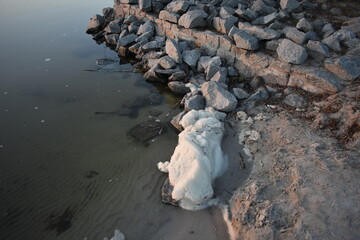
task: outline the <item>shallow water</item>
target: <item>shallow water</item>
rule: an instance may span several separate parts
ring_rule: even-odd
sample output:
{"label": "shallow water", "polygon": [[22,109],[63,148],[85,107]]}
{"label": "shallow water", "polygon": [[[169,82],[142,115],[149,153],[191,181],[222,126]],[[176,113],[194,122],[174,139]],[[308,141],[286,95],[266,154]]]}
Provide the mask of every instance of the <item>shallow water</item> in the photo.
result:
{"label": "shallow water", "polygon": [[112,236],[115,229],[120,229],[130,239],[227,239],[226,231],[219,212],[214,209],[192,212],[160,204],[160,187],[166,176],[156,169],[156,162],[168,160],[177,144],[177,134],[171,128],[148,145],[139,144],[127,135],[130,128],[149,119],[151,109],[163,112],[155,118],[164,120],[176,100],[169,93],[162,91],[163,100],[159,106],[147,102],[136,108],[131,116],[112,114],[93,114],[97,112],[124,112],[124,104],[138,98],[148,98],[150,94],[159,94],[158,88],[144,82],[140,73],[98,72],[83,71],[97,68],[96,59],[105,57],[118,58],[115,53],[101,45],[97,45],[85,31],[88,20],[94,13],[100,13],[102,8],[114,5],[112,0],[64,0],[59,2],[40,0],[25,2],[2,0],[0,4],[0,28],[2,33],[0,40],[0,181],[0,239],[101,239]]}

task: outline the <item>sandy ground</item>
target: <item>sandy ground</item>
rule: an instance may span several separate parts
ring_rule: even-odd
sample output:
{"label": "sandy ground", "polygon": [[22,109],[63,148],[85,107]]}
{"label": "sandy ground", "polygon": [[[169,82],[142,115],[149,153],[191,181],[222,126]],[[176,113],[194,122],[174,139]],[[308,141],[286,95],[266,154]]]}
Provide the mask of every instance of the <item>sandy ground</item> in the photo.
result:
{"label": "sandy ground", "polygon": [[[308,112],[295,115],[290,111],[280,108],[276,112],[262,104],[247,113],[254,118],[258,114],[262,115],[263,120],[255,120],[251,126],[234,121],[235,131],[240,132],[245,129],[254,129],[260,133],[260,139],[256,141],[247,140],[245,145],[250,149],[253,155],[248,165],[252,166],[251,173],[230,200],[229,221],[231,222],[232,238],[239,239],[360,239],[360,197],[359,193],[360,171],[359,137],[356,133],[344,143],[335,138],[336,134],[328,129],[319,130],[316,121],[304,119]],[[311,105],[308,110],[317,108]],[[356,107],[359,101],[354,101]],[[339,129],[345,124],[340,124]],[[340,106],[337,112],[341,112]],[[321,115],[318,110],[317,116]]]}

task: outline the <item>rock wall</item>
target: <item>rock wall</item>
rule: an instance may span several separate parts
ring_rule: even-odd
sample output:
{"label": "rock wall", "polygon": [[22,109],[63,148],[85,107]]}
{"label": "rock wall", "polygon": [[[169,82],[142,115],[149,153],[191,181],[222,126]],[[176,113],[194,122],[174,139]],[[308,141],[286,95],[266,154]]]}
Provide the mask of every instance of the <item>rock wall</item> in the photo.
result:
{"label": "rock wall", "polygon": [[[315,32],[302,32],[313,29],[314,24],[310,24],[304,17],[297,23],[297,28],[281,25],[282,30],[273,30],[262,23],[272,23],[275,19],[288,18],[293,9],[299,7],[297,1],[291,4],[292,1],[281,1],[280,6],[270,9],[265,5],[259,5],[259,11],[254,11],[259,17],[249,22],[245,21],[246,17],[241,19],[236,28],[235,24],[238,20],[237,16],[242,16],[242,11],[255,9],[257,2],[265,3],[257,0],[250,8],[241,8],[238,2],[232,8],[232,1],[218,1],[222,4],[216,3],[221,7],[189,1],[181,1],[171,2],[165,10],[155,9],[154,2],[143,0],[120,0],[116,0],[114,5],[115,17],[133,15],[138,19],[147,19],[155,23],[157,34],[172,38],[193,41],[197,47],[204,49],[209,56],[219,56],[229,66],[234,66],[243,78],[247,79],[257,76],[262,77],[267,84],[302,88],[306,91],[317,94],[334,94],[360,75],[359,70],[360,60],[353,55],[349,61],[355,64],[356,73],[344,65],[333,63],[341,61],[339,54],[332,54],[333,58],[327,59],[325,67],[311,60],[330,56],[329,46],[340,44],[344,40],[359,40],[351,31],[344,29],[337,31],[330,29],[334,33],[325,35],[323,42],[327,41],[328,45],[323,44],[317,37]],[[261,11],[265,11],[265,16],[261,16]],[[353,72],[352,76],[343,72]],[[322,47],[326,53],[321,53]],[[144,4],[152,7],[145,8]],[[252,1],[239,1],[247,3]],[[205,14],[201,17],[195,15]],[[263,24],[259,27],[256,23]],[[206,14],[203,9],[208,10]],[[210,16],[211,11],[215,12]],[[163,2],[163,6],[168,4]],[[184,10],[179,10],[182,6]],[[215,9],[220,9],[219,13]]]}

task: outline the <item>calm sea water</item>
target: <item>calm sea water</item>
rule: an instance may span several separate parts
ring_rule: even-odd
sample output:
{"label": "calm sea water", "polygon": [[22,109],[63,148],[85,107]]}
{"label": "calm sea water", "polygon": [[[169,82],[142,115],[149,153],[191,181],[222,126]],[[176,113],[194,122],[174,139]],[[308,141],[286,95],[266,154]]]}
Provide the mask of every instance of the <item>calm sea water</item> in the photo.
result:
{"label": "calm sea water", "polygon": [[117,55],[102,45],[97,45],[85,31],[89,18],[95,13],[101,13],[102,8],[114,5],[112,0],[71,0],[56,1],[40,0],[26,1],[0,0],[0,7],[0,165],[0,239],[101,239],[112,236],[115,229],[120,229],[130,239],[203,239],[211,233],[211,239],[223,239],[227,236],[217,212],[211,209],[197,212],[190,212],[160,204],[160,188],[165,176],[156,169],[156,162],[168,160],[177,144],[177,133],[170,129],[147,146],[136,143],[128,134],[130,128],[151,118],[151,112],[162,113],[155,118],[164,120],[176,100],[168,92],[162,92],[162,102],[158,105],[150,105],[148,101],[136,108],[136,116],[118,116],[113,114],[95,115],[94,112],[111,112],[122,111],[126,103],[141,98],[147,98],[152,94],[160,94],[155,87],[145,82],[140,73],[98,72],[83,71],[97,68],[96,59],[106,57],[117,59]]}

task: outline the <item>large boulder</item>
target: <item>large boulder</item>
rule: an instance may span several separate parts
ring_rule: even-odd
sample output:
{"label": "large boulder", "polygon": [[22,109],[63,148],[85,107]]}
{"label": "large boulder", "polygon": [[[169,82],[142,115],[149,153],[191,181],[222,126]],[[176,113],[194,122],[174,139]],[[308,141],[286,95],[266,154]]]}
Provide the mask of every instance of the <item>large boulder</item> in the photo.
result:
{"label": "large boulder", "polygon": [[286,38],[287,38],[293,41],[298,44],[304,44],[307,39],[307,37],[306,33],[303,32],[298,30],[297,28],[293,27],[288,27],[284,29],[284,34],[285,32]]}
{"label": "large boulder", "polygon": [[176,14],[176,13],[165,10],[162,10],[159,14],[159,18],[165,20],[169,22],[176,23],[177,23],[180,17],[180,15]]}
{"label": "large boulder", "polygon": [[154,32],[155,28],[154,24],[152,24],[154,23],[150,21],[146,21],[144,24],[140,25],[139,29],[138,30],[137,35],[141,35],[147,32]]}
{"label": "large boulder", "polygon": [[205,100],[203,96],[199,95],[193,95],[195,96],[186,97],[185,100],[184,104],[184,108],[186,111],[197,110],[201,110],[205,109]]}
{"label": "large boulder", "polygon": [[220,57],[216,56],[216,57],[211,58],[207,64],[206,62],[205,74],[206,72],[206,80],[211,80],[211,79],[217,72],[221,70],[220,64],[221,66],[221,61]]}
{"label": "large boulder", "polygon": [[301,18],[303,19],[300,19],[296,26],[296,28],[302,31],[307,32],[311,31],[313,30],[313,26],[312,25],[306,18]]}
{"label": "large boulder", "polygon": [[300,6],[299,2],[296,0],[280,0],[280,4],[281,8],[285,10],[290,12],[294,10]]}
{"label": "large boulder", "polygon": [[255,0],[250,9],[256,12],[258,12],[264,15],[266,14],[270,14],[276,11],[275,7],[269,6],[262,0]]}
{"label": "large boulder", "polygon": [[227,34],[232,27],[233,27],[237,20],[237,18],[233,16],[230,17],[226,19],[223,19],[219,17],[215,17],[213,20],[213,27],[218,31],[222,33]]}
{"label": "large boulder", "polygon": [[318,41],[314,41],[310,40],[307,44],[307,47],[311,56],[314,58],[322,60],[323,59],[326,57],[330,56],[330,51],[328,47],[324,44]]}
{"label": "large boulder", "polygon": [[167,39],[165,46],[165,50],[166,54],[176,62],[178,63],[182,63],[182,57],[180,49],[178,43],[173,39]]}
{"label": "large boulder", "polygon": [[104,26],[105,22],[105,20],[101,15],[95,14],[90,20],[87,27],[86,33],[88,34],[92,34],[96,33],[101,30]]}
{"label": "large boulder", "polygon": [[136,34],[132,33],[132,34],[127,35],[124,37],[120,39],[119,40],[118,45],[123,47],[127,47],[134,43],[138,36]]}
{"label": "large boulder", "polygon": [[173,60],[168,56],[165,56],[161,58],[159,62],[160,66],[164,68],[165,69],[170,69],[175,67],[176,65],[175,61]]}
{"label": "large boulder", "polygon": [[345,56],[335,59],[326,59],[325,62],[325,68],[332,72],[340,78],[339,79],[352,81],[360,76],[360,56]]}
{"label": "large boulder", "polygon": [[210,81],[211,82],[206,82],[202,85],[201,90],[206,102],[206,106],[208,107],[212,107],[217,110],[225,112],[229,112],[234,111],[237,105],[237,99],[228,91],[221,87],[218,83]]}
{"label": "large boulder", "polygon": [[139,0],[139,9],[142,11],[146,12],[150,12],[152,9],[152,0]]}
{"label": "large boulder", "polygon": [[279,38],[281,34],[277,31],[269,28],[262,28],[258,26],[254,26],[248,23],[244,22],[239,22],[238,27],[241,30],[243,30],[252,35],[256,37],[261,40],[270,40]]}
{"label": "large boulder", "polygon": [[120,24],[118,23],[121,23],[117,20],[113,20],[115,21],[111,21],[105,28],[104,31],[108,33],[115,33],[119,34],[121,31]]}
{"label": "large boulder", "polygon": [[296,64],[300,64],[304,63],[307,59],[308,58],[308,54],[305,48],[287,39],[283,39],[285,40],[282,40],[277,49],[277,52],[279,59],[285,62]]}
{"label": "large boulder", "polygon": [[187,50],[182,53],[183,59],[183,60],[189,67],[194,68],[197,66],[198,61],[201,56],[201,54],[199,50],[197,49],[193,49],[195,50]]}
{"label": "large boulder", "polygon": [[323,39],[322,42],[335,51],[341,51],[342,49],[340,42],[350,40],[356,38],[356,36],[354,33],[347,29],[342,29],[340,30],[335,32],[331,35]]}
{"label": "large boulder", "polygon": [[237,31],[233,36],[235,42],[237,47],[248,50],[254,50],[258,49],[259,45],[258,43],[258,39],[252,35],[249,34],[244,31]]}
{"label": "large boulder", "polygon": [[205,18],[209,15],[208,14],[202,10],[191,10],[193,11],[189,11],[181,16],[178,22],[179,25],[184,27],[187,28],[203,27],[206,26],[206,23],[204,19]]}
{"label": "large boulder", "polygon": [[174,12],[178,14],[184,14],[188,9],[190,5],[188,1],[181,0],[178,0],[176,1],[171,2],[167,5],[167,9],[170,11]]}

